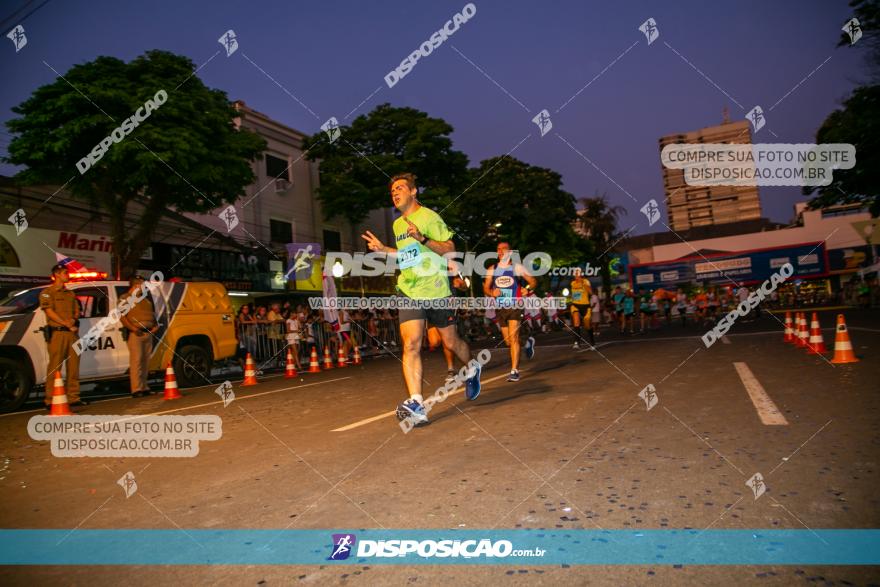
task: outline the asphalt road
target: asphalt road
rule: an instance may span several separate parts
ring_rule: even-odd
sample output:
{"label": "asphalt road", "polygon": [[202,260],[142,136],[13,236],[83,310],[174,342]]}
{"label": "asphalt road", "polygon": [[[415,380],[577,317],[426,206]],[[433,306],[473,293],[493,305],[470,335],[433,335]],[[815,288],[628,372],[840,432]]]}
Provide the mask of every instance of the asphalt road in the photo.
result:
{"label": "asphalt road", "polygon": [[[736,327],[708,350],[699,338],[704,329],[674,324],[643,335],[623,336],[604,330],[595,351],[573,351],[568,333],[541,335],[535,359],[523,362],[520,383],[503,381],[509,366],[507,352],[491,341],[492,361],[484,371],[482,396],[470,403],[458,392],[431,412],[431,425],[403,434],[390,412],[406,396],[397,357],[376,358],[362,365],[289,379],[266,375],[256,387],[234,387],[236,399],[225,408],[211,385],[186,391],[180,400],[109,398],[78,411],[89,414],[216,414],[223,419],[223,438],[202,443],[197,458],[58,458],[51,455],[47,442],[31,440],[26,431],[30,411],[0,417],[0,528],[334,529],[341,528],[439,529],[537,528],[562,529],[742,528],[807,529],[880,527],[878,500],[878,409],[880,405],[880,312],[846,312],[859,364],[836,365],[784,343],[777,319],[770,317]],[[876,567],[728,566],[399,566],[330,564],[317,566],[29,566],[0,568],[2,584],[260,584],[515,584],[860,585],[880,582]],[[443,384],[445,369],[441,353],[426,354],[426,390]],[[117,481],[128,470],[135,474],[139,491],[127,499]],[[765,478],[767,492],[756,500],[745,482],[757,471]],[[827,344],[832,348],[834,311],[820,314]],[[650,411],[638,393],[651,383],[660,401]]]}

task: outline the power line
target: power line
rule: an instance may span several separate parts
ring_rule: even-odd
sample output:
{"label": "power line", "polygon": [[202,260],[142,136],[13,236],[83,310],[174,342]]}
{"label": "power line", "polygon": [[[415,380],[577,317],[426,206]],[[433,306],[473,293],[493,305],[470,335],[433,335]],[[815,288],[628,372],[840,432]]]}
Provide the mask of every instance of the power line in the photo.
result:
{"label": "power line", "polygon": [[19,24],[26,20],[32,14],[47,4],[50,0],[43,0],[40,4],[26,12],[22,16],[18,16],[21,12],[26,10],[33,4],[35,0],[28,0],[22,7],[12,13],[0,22],[0,31],[5,32],[12,27],[12,23]]}

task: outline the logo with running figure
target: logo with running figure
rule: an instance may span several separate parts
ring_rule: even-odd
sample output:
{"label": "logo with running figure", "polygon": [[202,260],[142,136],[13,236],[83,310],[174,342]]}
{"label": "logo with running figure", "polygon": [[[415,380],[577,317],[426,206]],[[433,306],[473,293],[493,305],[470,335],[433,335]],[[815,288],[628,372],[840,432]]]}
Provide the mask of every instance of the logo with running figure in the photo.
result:
{"label": "logo with running figure", "polygon": [[861,38],[863,33],[861,27],[860,22],[857,18],[853,18],[846,23],[842,29],[850,38],[850,44],[853,45]]}
{"label": "logo with running figure", "polygon": [[16,53],[20,51],[27,43],[27,39],[25,33],[25,31],[22,25],[18,25],[8,32],[7,36],[14,44]]}
{"label": "logo with running figure", "polygon": [[327,560],[339,561],[340,560],[346,560],[350,555],[356,543],[356,536],[353,534],[333,534],[332,536],[333,540],[331,554]]}
{"label": "logo with running figure", "polygon": [[237,212],[234,206],[230,205],[222,212],[218,215],[223,221],[227,227],[227,231],[230,232],[239,224],[239,220],[237,214]]}
{"label": "logo with running figure", "polygon": [[551,119],[549,113],[546,109],[542,109],[532,120],[538,127],[540,131],[542,137],[546,135],[553,127]]}
{"label": "logo with running figure", "polygon": [[236,52],[239,46],[236,33],[231,29],[223,34],[217,41],[223,46],[226,51],[227,57],[229,57]]}
{"label": "logo with running figure", "polygon": [[757,104],[753,109],[749,111],[745,118],[752,124],[754,132],[757,133],[765,124],[765,119],[764,114],[762,108]]}
{"label": "logo with running figure", "polygon": [[331,117],[321,126],[321,130],[325,132],[328,138],[330,144],[334,143],[339,137],[341,133],[337,119],[335,117]]}
{"label": "logo with running figure", "polygon": [[647,411],[649,411],[656,406],[659,401],[659,397],[656,393],[656,389],[653,384],[649,384],[641,390],[638,395],[646,404]]}
{"label": "logo with running figure", "polygon": [[648,42],[648,45],[652,44],[659,36],[659,30],[656,21],[652,18],[648,18],[643,24],[639,26],[639,30],[644,34]]}
{"label": "logo with running figure", "polygon": [[752,491],[754,495],[754,499],[757,500],[766,490],[766,486],[763,477],[761,473],[757,472],[745,483]]}
{"label": "logo with running figure", "polygon": [[28,225],[26,214],[23,209],[19,209],[11,215],[8,220],[16,229],[16,236],[18,236],[27,229]]}
{"label": "logo with running figure", "polygon": [[649,226],[652,226],[659,219],[660,215],[660,210],[658,205],[655,199],[651,199],[648,203],[643,206],[640,210],[647,218],[649,222]]}

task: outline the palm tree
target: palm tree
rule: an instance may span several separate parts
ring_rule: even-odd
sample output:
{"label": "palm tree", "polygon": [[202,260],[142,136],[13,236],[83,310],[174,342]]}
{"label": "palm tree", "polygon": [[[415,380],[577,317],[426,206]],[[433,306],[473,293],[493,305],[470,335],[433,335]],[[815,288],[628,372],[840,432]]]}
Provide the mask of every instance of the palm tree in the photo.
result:
{"label": "palm tree", "polygon": [[591,260],[599,269],[607,302],[610,298],[611,275],[607,255],[626,234],[619,231],[618,224],[619,217],[628,213],[624,207],[610,204],[605,194],[597,194],[591,198],[582,198],[578,201],[583,207],[578,213],[577,227],[582,234],[593,243],[594,254]]}

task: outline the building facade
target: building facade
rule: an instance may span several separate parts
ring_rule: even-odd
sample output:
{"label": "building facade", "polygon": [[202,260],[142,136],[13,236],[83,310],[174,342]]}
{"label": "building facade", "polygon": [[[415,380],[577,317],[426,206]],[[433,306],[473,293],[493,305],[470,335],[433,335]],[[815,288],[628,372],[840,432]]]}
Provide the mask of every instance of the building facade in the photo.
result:
{"label": "building facade", "polygon": [[843,283],[856,276],[877,257],[867,237],[857,229],[871,219],[870,214],[859,205],[842,205],[816,210],[808,209],[805,202],[795,205],[795,219],[790,225],[739,223],[741,230],[730,230],[728,234],[708,235],[686,234],[684,243],[675,233],[661,233],[637,236],[622,243],[628,258],[626,278],[630,286],[638,290],[698,286],[706,284],[730,285],[734,283],[752,284],[763,280],[770,270],[778,269],[780,262],[791,262],[796,268],[795,278],[809,283],[806,287],[827,292],[838,291]]}
{"label": "building facade", "polygon": [[[761,208],[757,186],[690,186],[685,182],[684,171],[680,169],[669,169],[664,166],[662,170],[669,226],[673,231],[682,231],[695,227],[722,224],[757,219],[761,218]],[[693,144],[708,143],[751,144],[749,121],[744,120],[733,122],[725,122],[719,125],[681,134],[667,135],[659,139],[659,147],[661,151],[666,145],[688,143]]]}

